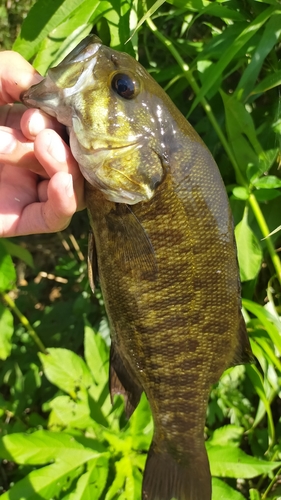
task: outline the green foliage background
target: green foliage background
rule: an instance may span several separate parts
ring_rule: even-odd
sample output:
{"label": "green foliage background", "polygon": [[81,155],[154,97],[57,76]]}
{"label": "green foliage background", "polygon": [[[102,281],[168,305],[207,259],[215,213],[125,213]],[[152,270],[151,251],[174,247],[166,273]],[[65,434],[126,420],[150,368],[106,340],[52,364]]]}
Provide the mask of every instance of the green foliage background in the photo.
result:
{"label": "green foliage background", "polygon": [[[243,307],[254,354],[257,359],[256,365],[236,367],[228,370],[211,392],[206,424],[207,446],[213,478],[213,500],[260,500],[281,498],[281,428],[280,411],[281,343],[280,299],[281,267],[279,256],[281,197],[280,154],[281,118],[278,86],[281,82],[281,3],[277,0],[217,0],[176,0],[149,2],[138,0],[39,0],[30,3],[11,2],[1,6],[2,47],[9,48],[8,35],[12,11],[26,19],[13,46],[44,75],[50,65],[56,64],[92,29],[107,44],[135,55],[164,88],[199,133],[214,155],[225,182],[234,216],[242,285]],[[0,411],[1,425],[0,456],[3,460],[0,469],[1,499],[6,500],[93,500],[140,500],[142,473],[152,433],[152,422],[145,396],[128,423],[125,418],[122,398],[116,398],[112,408],[108,392],[108,354],[109,334],[101,293],[93,298],[88,284],[85,258],[88,226],[86,214],[74,215],[72,224],[64,233],[0,241]],[[21,17],[16,17],[14,32]]]}

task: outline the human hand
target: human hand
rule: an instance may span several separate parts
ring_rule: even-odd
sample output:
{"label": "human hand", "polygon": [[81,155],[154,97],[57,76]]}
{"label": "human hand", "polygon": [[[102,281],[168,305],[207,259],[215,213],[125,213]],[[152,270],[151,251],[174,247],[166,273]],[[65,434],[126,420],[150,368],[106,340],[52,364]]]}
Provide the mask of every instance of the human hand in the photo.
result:
{"label": "human hand", "polygon": [[65,132],[63,128],[57,121],[38,110],[31,109],[27,110],[22,104],[8,104],[19,100],[21,92],[42,79],[29,64],[16,52],[7,51],[0,53],[0,237],[8,237],[28,234],[56,232],[67,227],[75,211],[84,208],[84,181],[77,164],[63,138]]}

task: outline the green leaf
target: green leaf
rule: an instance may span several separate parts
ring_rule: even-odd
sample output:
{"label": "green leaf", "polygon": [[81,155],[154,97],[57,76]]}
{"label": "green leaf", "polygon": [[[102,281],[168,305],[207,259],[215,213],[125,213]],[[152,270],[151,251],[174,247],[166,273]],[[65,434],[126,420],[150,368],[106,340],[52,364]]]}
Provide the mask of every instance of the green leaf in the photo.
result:
{"label": "green leaf", "polygon": [[281,196],[281,191],[277,191],[276,189],[260,189],[255,191],[255,198],[260,202],[266,202],[272,200]]}
{"label": "green leaf", "polygon": [[280,70],[271,74],[266,77],[251,91],[251,95],[253,95],[266,92],[267,91],[280,85],[281,83],[281,70]]}
{"label": "green leaf", "polygon": [[248,224],[247,209],[245,209],[242,221],[236,226],[235,231],[235,236],[237,245],[237,249],[240,272],[241,282],[246,281],[254,279],[258,275],[262,261],[262,251],[258,241],[256,237],[251,229]]}
{"label": "green leaf", "polygon": [[69,462],[78,465],[100,455],[94,450],[86,448],[77,442],[72,436],[64,433],[53,432],[42,430],[30,434],[16,433],[4,436],[0,441],[0,457],[6,459],[13,461],[19,464],[27,464],[34,465],[45,464],[57,460]]}
{"label": "green leaf", "polygon": [[85,337],[84,341],[85,349],[85,357],[87,364],[91,371],[93,378],[97,385],[102,385],[102,388],[106,382],[107,384],[109,373],[109,351],[107,346],[103,338],[96,332],[93,329],[86,325],[85,328]]}
{"label": "green leaf", "polygon": [[[256,392],[260,398],[264,406],[268,416],[268,430],[270,442],[273,443],[275,439],[275,430],[272,415],[271,409],[264,386],[263,381],[261,374],[257,368],[253,365],[246,365],[246,372],[253,385]],[[253,426],[256,425],[254,421]]]}
{"label": "green leaf", "polygon": [[281,465],[281,462],[268,462],[248,455],[238,448],[230,446],[221,447],[223,446],[208,446],[208,443],[206,444],[210,465],[211,472],[212,476],[239,478],[252,478],[263,474],[267,474]]}
{"label": "green leaf", "polygon": [[126,480],[126,471],[125,467],[127,466],[127,459],[125,456],[115,463],[116,473],[116,475],[113,482],[110,486],[106,494],[105,499],[106,500],[110,500],[114,499],[116,494],[121,490]]}
{"label": "green leaf", "polygon": [[245,21],[245,16],[240,12],[236,10],[228,8],[224,6],[220,3],[210,2],[205,8],[201,8],[198,16],[209,15],[217,17],[221,19],[234,20],[241,21]]}
{"label": "green leaf", "polygon": [[190,114],[201,100],[216,83],[221,76],[223,72],[234,57],[243,47],[259,30],[264,24],[276,11],[276,7],[268,7],[255,18],[239,35],[236,39],[226,51],[222,53],[221,57],[217,63],[212,66],[212,71],[208,73],[208,78],[198,93],[189,113]]}
{"label": "green leaf", "polygon": [[40,74],[45,75],[50,67],[58,65],[66,55],[74,49],[80,41],[88,35],[91,29],[91,25],[82,23],[75,29],[71,22],[68,19],[58,27],[52,31],[49,37],[45,38],[40,45],[40,49],[37,53],[36,57],[33,62],[33,66]]}
{"label": "green leaf", "polygon": [[261,188],[266,189],[271,189],[280,188],[281,186],[281,179],[277,178],[278,177],[271,175],[267,175],[269,176],[264,176],[257,179],[253,182],[253,184],[257,189]]}
{"label": "green leaf", "polygon": [[233,188],[233,195],[234,195],[236,199],[245,200],[247,200],[249,197],[249,192],[245,187],[241,186],[237,186]]}
{"label": "green leaf", "polygon": [[265,59],[277,43],[281,32],[281,12],[277,12],[267,22],[259,43],[251,59],[251,62],[243,73],[240,81],[237,87],[235,94],[239,94],[241,100],[241,90],[245,99],[250,94],[257,93],[252,91],[253,86],[263,65]]}
{"label": "green leaf", "polygon": [[212,436],[208,441],[208,444],[214,446],[218,445],[222,446],[231,444],[234,446],[239,446],[242,436],[244,432],[244,428],[236,425],[226,425],[215,430]]}
{"label": "green leaf", "polygon": [[247,170],[248,165],[256,165],[257,169],[261,170],[261,166],[259,164],[266,161],[266,156],[257,138],[255,127],[252,117],[247,111],[244,104],[238,101],[234,95],[229,96],[221,90],[220,92],[223,100],[225,111],[227,134],[235,157],[240,167],[243,171]]}
{"label": "green leaf", "polygon": [[152,16],[165,2],[165,0],[157,0],[142,17],[138,22],[131,37],[134,36],[134,35],[144,22]]}
{"label": "green leaf", "polygon": [[65,497],[64,496],[64,500],[92,500],[99,499],[106,485],[107,478],[108,474],[108,458],[103,456],[93,460],[89,463],[87,472],[80,477],[74,490],[74,491]]}
{"label": "green leaf", "polygon": [[75,398],[77,392],[80,388],[87,389],[93,384],[93,380],[89,370],[84,361],[76,354],[68,350],[60,348],[49,348],[47,355],[40,353],[38,354],[43,365],[44,372],[49,381]]}
{"label": "green leaf", "polygon": [[270,337],[274,345],[279,352],[279,357],[281,354],[281,323],[280,318],[275,316],[268,311],[260,305],[252,301],[245,299],[243,299],[242,303],[245,308],[252,313],[258,318]]}
{"label": "green leaf", "polygon": [[167,0],[167,2],[178,7],[179,8],[184,8],[193,12],[201,11],[203,7],[209,6],[210,2],[209,0]]}
{"label": "green leaf", "polygon": [[[85,429],[90,426],[94,424],[90,416],[90,410],[89,406],[86,401],[82,400],[73,401],[73,399],[68,396],[58,396],[50,402],[50,406],[57,418],[61,423],[62,426],[70,427],[80,429]],[[50,423],[54,423],[54,417],[52,414]]]}
{"label": "green leaf", "polygon": [[30,252],[25,248],[20,245],[15,244],[9,240],[4,238],[0,240],[2,244],[6,250],[11,256],[16,257],[20,259],[32,268],[34,268],[33,258]]}
{"label": "green leaf", "polygon": [[212,478],[212,500],[245,500],[245,498],[240,492],[236,491],[223,481],[216,478]]}
{"label": "green leaf", "polygon": [[[23,23],[20,34],[14,44],[13,49],[21,53],[27,60],[31,59],[38,50],[41,42],[55,29],[62,23],[70,18],[74,14],[81,4],[81,0],[38,0],[33,6]],[[99,4],[99,0],[87,0],[88,8],[90,9]],[[85,3],[83,2],[83,7]]]}
{"label": "green leaf", "polygon": [[33,471],[23,479],[18,481],[12,488],[1,496],[1,500],[17,500],[21,499],[28,500],[49,500],[52,498],[57,498],[57,496],[62,489],[69,481],[72,477],[76,475],[75,473],[79,466],[79,457],[77,461],[74,457],[73,460],[65,462],[64,461],[47,466],[38,470]]}
{"label": "green leaf", "polygon": [[4,305],[0,303],[0,359],[5,360],[11,354],[12,344],[11,339],[14,331],[13,324],[13,316],[9,310]]}
{"label": "green leaf", "polygon": [[261,500],[260,494],[258,490],[254,489],[250,489],[249,491],[250,495],[250,500]]}
{"label": "green leaf", "polygon": [[16,274],[13,262],[10,255],[0,240],[0,293],[5,292],[14,288],[15,283],[16,279]]}

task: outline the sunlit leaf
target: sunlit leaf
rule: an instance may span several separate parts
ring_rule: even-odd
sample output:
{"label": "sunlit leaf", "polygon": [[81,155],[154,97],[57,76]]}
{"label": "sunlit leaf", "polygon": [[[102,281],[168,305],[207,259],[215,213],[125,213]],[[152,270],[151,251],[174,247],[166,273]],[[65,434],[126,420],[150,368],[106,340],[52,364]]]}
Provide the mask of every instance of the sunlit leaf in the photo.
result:
{"label": "sunlit leaf", "polygon": [[269,472],[280,466],[281,462],[268,462],[248,455],[238,448],[230,446],[223,446],[225,447],[217,446],[215,447],[211,446],[207,446],[208,455],[210,462],[210,466],[212,475],[222,477],[245,478],[252,478]]}
{"label": "sunlit leaf", "polygon": [[207,93],[220,77],[222,73],[233,58],[236,54],[259,30],[275,11],[277,7],[268,7],[255,18],[240,34],[236,39],[232,45],[222,54],[220,59],[217,63],[213,65],[212,72],[208,74],[208,78],[200,90],[191,108],[190,114],[200,101]]}
{"label": "sunlit leaf", "polygon": [[1,458],[8,459],[20,464],[32,464],[36,465],[43,464],[57,460],[69,462],[73,461],[74,464],[78,464],[83,463],[99,455],[96,451],[85,447],[80,444],[71,436],[64,433],[51,432],[42,430],[31,434],[17,433],[5,436],[0,440],[0,454]]}
{"label": "sunlit leaf", "polygon": [[13,333],[14,329],[13,328],[13,317],[11,313],[8,309],[4,307],[4,305],[0,303],[0,359],[5,360],[10,354],[12,349],[12,345],[11,340]]}
{"label": "sunlit leaf", "polygon": [[4,245],[0,242],[0,292],[4,292],[13,289],[16,279],[16,274],[13,262],[10,255]]}
{"label": "sunlit leaf", "polygon": [[257,179],[253,183],[256,188],[271,189],[280,188],[281,186],[281,179],[277,178],[278,177],[271,175],[267,175],[269,176],[264,176]]}
{"label": "sunlit leaf", "polygon": [[240,81],[237,87],[236,92],[241,97],[239,93],[242,88],[244,99],[248,94],[252,94],[256,93],[256,89],[253,91],[252,89],[266,57],[276,44],[279,38],[281,31],[281,12],[277,11],[268,21],[265,26],[265,28],[261,37],[258,45],[249,65],[243,73]]}
{"label": "sunlit leaf", "polygon": [[213,478],[212,481],[212,500],[245,500],[245,498],[240,492],[236,491],[227,484],[221,480],[217,478]]}
{"label": "sunlit leaf", "polygon": [[32,255],[31,254],[27,249],[22,246],[18,245],[14,243],[10,240],[3,238],[1,241],[1,243],[9,254],[13,257],[16,257],[20,259],[28,265],[33,268],[34,268],[34,264]]}
{"label": "sunlit leaf", "polygon": [[[39,48],[41,41],[62,23],[71,17],[81,5],[81,0],[38,0],[31,9],[28,15],[22,25],[21,33],[14,44],[13,49],[19,52],[28,60],[34,55]],[[94,7],[99,5],[99,0],[85,0],[83,3],[83,7],[87,4],[90,12]]]}
{"label": "sunlit leaf", "polygon": [[81,387],[85,389],[89,388],[93,382],[92,377],[88,368],[84,361],[76,354],[68,350],[60,348],[50,348],[47,355],[41,353],[39,354],[46,377],[55,385],[74,397],[79,389]]}
{"label": "sunlit leaf", "polygon": [[105,342],[101,336],[91,328],[89,326],[85,326],[85,357],[87,364],[91,371],[94,381],[95,379],[96,384],[100,384],[104,385],[108,381],[109,371],[109,353],[108,348]]}
{"label": "sunlit leaf", "polygon": [[259,272],[262,260],[262,251],[259,244],[257,239],[248,224],[247,212],[245,209],[243,218],[241,222],[236,226],[235,230],[235,234],[237,246],[238,257],[240,272],[241,281],[246,281],[251,280],[255,278]]}

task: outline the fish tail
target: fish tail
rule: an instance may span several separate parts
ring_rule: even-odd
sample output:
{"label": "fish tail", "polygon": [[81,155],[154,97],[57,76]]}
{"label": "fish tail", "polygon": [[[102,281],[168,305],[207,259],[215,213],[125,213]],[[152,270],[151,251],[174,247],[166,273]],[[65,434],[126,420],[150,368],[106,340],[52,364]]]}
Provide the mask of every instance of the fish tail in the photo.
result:
{"label": "fish tail", "polygon": [[179,459],[175,458],[168,452],[157,451],[153,443],[149,451],[145,469],[143,483],[142,500],[211,500],[211,478],[208,459],[204,444],[200,450],[196,450],[196,455]]}

